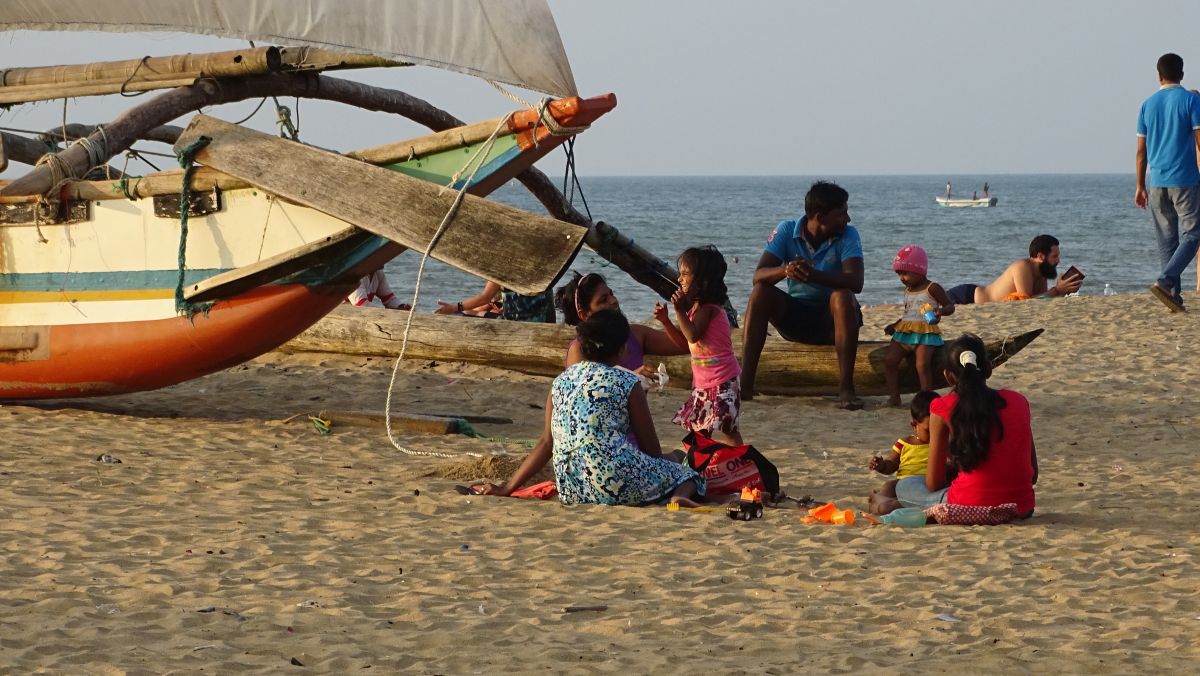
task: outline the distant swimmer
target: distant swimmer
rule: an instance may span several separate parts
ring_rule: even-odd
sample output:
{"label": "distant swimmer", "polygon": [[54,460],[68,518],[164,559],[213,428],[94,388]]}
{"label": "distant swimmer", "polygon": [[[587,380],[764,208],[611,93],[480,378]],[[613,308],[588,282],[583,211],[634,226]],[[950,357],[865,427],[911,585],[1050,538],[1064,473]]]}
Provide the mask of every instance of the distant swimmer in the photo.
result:
{"label": "distant swimmer", "polygon": [[[965,304],[1015,300],[1025,300],[1040,296],[1064,296],[1078,291],[1083,281],[1083,275],[1077,271],[1070,271],[1058,279],[1057,266],[1060,261],[1059,241],[1052,236],[1043,234],[1034,238],[1029,245],[1029,257],[1015,261],[995,280],[989,285],[964,284],[948,289],[947,294],[954,304]],[[1057,279],[1056,283],[1051,287],[1047,281]]]}

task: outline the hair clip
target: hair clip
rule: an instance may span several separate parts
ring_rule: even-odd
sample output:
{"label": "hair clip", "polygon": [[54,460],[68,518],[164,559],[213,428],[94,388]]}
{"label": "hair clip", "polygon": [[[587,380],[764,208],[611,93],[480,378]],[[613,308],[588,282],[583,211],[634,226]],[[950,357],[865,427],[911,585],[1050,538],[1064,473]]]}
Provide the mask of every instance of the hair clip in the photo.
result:
{"label": "hair clip", "polygon": [[971,350],[965,350],[960,354],[959,361],[961,366],[965,367],[971,365],[978,367],[978,359],[976,354]]}

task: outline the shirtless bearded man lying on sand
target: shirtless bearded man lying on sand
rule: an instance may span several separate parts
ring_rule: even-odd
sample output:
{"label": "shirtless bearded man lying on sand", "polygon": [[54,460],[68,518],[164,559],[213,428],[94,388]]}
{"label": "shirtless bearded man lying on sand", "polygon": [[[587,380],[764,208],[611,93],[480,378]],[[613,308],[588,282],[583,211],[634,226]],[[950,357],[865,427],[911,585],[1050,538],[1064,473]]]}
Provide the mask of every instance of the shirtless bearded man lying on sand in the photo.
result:
{"label": "shirtless bearded man lying on sand", "polygon": [[[1052,236],[1043,234],[1036,237],[1030,242],[1028,258],[1015,261],[994,281],[986,286],[964,284],[948,289],[947,294],[956,305],[1011,300],[1024,300],[1039,296],[1064,296],[1078,291],[1083,281],[1083,273],[1069,271],[1061,278],[1057,278],[1057,267],[1060,260],[1059,241]],[[1048,286],[1048,280],[1057,279],[1053,286]]]}

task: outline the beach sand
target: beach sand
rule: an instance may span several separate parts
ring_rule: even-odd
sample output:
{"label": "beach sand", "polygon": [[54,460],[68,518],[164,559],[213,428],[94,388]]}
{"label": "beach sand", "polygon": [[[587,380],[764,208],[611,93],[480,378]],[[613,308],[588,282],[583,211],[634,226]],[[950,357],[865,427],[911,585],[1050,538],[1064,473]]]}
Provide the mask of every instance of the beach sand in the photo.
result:
{"label": "beach sand", "polygon": [[[1041,472],[1035,518],[1009,526],[901,528],[802,524],[799,510],[770,509],[760,522],[733,522],[721,513],[669,512],[658,508],[563,507],[557,503],[460,496],[440,473],[497,450],[523,455],[520,443],[400,432],[399,440],[409,451],[453,454],[442,459],[399,452],[379,428],[343,425],[331,411],[382,411],[392,367],[390,360],[274,353],[234,369],[160,391],[88,401],[1,407],[7,449],[1,460],[4,575],[0,577],[0,664],[16,673],[180,673],[309,670],[340,673],[681,672],[749,673],[947,671],[1068,673],[1190,671],[1200,656],[1200,542],[1198,314],[1171,315],[1147,294],[963,307],[944,323],[949,336],[968,329],[989,337],[1044,326],[1046,333],[994,374],[993,386],[1017,389],[1031,399]],[[883,481],[865,463],[908,430],[908,410],[880,408],[882,398],[869,398],[866,412],[844,412],[819,399],[760,397],[744,407],[743,435],[779,466],[786,491],[862,510],[868,491]],[[513,424],[476,424],[483,435],[525,441],[538,435],[549,380],[485,367],[407,362],[399,370],[393,405],[397,411],[510,417]],[[672,390],[650,395],[659,433],[668,449],[683,435],[668,422],[687,392]],[[863,337],[879,339],[896,310],[869,310]],[[332,434],[320,435],[304,415],[324,412],[333,418]],[[596,606],[606,610],[563,613],[564,606]],[[122,462],[98,462],[105,452]]]}

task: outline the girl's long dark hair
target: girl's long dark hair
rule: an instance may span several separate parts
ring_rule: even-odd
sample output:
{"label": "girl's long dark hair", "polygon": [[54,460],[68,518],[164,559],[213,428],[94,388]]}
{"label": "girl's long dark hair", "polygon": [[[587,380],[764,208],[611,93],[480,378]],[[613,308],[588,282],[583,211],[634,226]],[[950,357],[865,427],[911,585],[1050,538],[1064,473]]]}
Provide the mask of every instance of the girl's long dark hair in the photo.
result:
{"label": "girl's long dark hair", "polygon": [[[991,367],[983,340],[973,334],[965,334],[949,345],[947,350],[948,366],[956,377],[955,389],[958,399],[950,419],[951,432],[948,451],[950,456],[962,471],[970,471],[981,465],[987,458],[994,432],[997,439],[1003,439],[1004,431],[998,412],[1007,404],[996,391],[987,386],[986,380],[990,375]],[[975,363],[963,363],[963,353],[974,353]]]}
{"label": "girl's long dark hair", "polygon": [[693,275],[691,290],[694,300],[701,303],[723,305],[727,299],[727,288],[724,281],[727,265],[723,256],[714,245],[688,248],[678,256],[677,265],[687,264]]}

